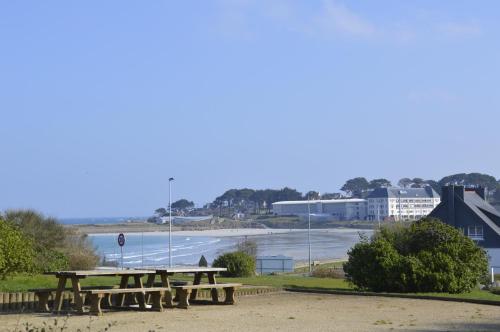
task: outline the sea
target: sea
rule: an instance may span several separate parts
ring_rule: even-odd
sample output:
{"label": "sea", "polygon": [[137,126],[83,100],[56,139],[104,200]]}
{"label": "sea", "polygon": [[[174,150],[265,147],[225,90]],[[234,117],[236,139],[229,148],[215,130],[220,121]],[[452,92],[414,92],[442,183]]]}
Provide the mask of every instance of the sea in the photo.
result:
{"label": "sea", "polygon": [[[266,234],[242,236],[206,236],[202,234],[187,236],[174,232],[172,236],[172,265],[196,265],[203,254],[210,264],[218,255],[235,250],[238,244],[247,239],[257,242],[257,256],[268,256],[283,255],[291,257],[297,262],[304,262],[308,260],[309,254],[308,230],[292,230],[286,233],[278,232],[268,229]],[[136,233],[125,233],[125,243],[123,247],[119,247],[117,239],[118,234],[90,234],[89,238],[104,261],[126,267],[155,267],[169,266],[169,237],[167,232],[151,232]],[[347,228],[333,228],[331,229],[312,229],[310,235],[312,260],[341,259],[347,257],[347,251],[355,244],[360,241],[360,234],[370,236],[373,231]],[[89,218],[85,219],[63,219],[61,223],[70,224],[86,224],[104,224],[121,223],[134,218]]]}

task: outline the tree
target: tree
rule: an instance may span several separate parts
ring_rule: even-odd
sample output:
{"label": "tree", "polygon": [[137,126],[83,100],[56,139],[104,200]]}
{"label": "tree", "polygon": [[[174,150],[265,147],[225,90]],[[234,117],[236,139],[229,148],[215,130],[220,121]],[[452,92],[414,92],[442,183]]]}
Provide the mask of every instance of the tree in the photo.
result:
{"label": "tree", "polygon": [[207,267],[208,265],[208,263],[204,255],[203,254],[200,258],[199,263],[198,261],[198,266],[201,267]]}
{"label": "tree", "polygon": [[321,198],[320,195],[320,193],[316,191],[308,191],[303,197],[304,200],[308,200],[308,199],[312,200],[316,200]]}
{"label": "tree", "polygon": [[342,194],[340,193],[325,193],[321,195],[321,198],[327,200],[335,199],[339,199],[342,198]]}
{"label": "tree", "polygon": [[6,279],[6,277],[14,273],[25,272],[31,272],[34,266],[35,254],[33,248],[33,243],[31,239],[25,235],[12,224],[0,219],[0,275],[2,279]]}
{"label": "tree", "polygon": [[164,217],[168,215],[168,213],[166,209],[162,207],[160,208],[159,208],[155,210],[155,214],[160,217]]}
{"label": "tree", "polygon": [[215,259],[212,265],[214,267],[222,267],[227,269],[227,271],[221,272],[221,275],[225,277],[249,277],[255,274],[256,267],[256,263],[254,258],[246,253],[237,251],[238,252],[233,252],[224,254],[220,256]]}
{"label": "tree", "polygon": [[440,187],[438,182],[434,180],[426,180],[427,185],[433,188],[436,192],[440,194],[441,192],[441,187]]}
{"label": "tree", "polygon": [[374,179],[369,182],[369,188],[371,189],[384,188],[391,187],[392,184],[391,183],[389,180],[382,178],[378,179]]}
{"label": "tree", "polygon": [[348,252],[349,260],[343,265],[347,280],[358,288],[374,291],[399,292],[440,292],[459,293],[472,290],[487,273],[488,262],[486,252],[456,228],[443,223],[437,219],[425,218],[406,226],[398,225],[391,227],[383,227],[369,240],[365,237]]}
{"label": "tree", "polygon": [[421,178],[415,178],[412,180],[412,184],[411,187],[414,188],[422,188],[426,186],[426,181]]}
{"label": "tree", "polygon": [[186,199],[180,199],[173,203],[172,204],[172,208],[175,209],[183,210],[194,207],[194,202],[190,201],[189,201]]}
{"label": "tree", "polygon": [[450,175],[442,178],[439,182],[440,187],[451,184],[469,186],[478,186],[486,188],[490,190],[496,189],[497,184],[497,180],[492,176],[487,174],[475,173],[468,173],[470,174],[462,173],[457,173],[459,174]]}
{"label": "tree", "polygon": [[4,219],[8,222],[14,225],[28,238],[32,241],[35,254],[35,270],[44,272],[51,270],[60,270],[70,268],[75,269],[79,269],[83,268],[88,269],[94,268],[98,261],[98,257],[95,252],[95,249],[88,240],[86,235],[82,235],[71,229],[66,229],[55,219],[50,217],[46,217],[36,211],[30,210],[10,210],[5,212]]}
{"label": "tree", "polygon": [[398,181],[398,186],[402,188],[409,188],[413,182],[410,178],[403,178]]}
{"label": "tree", "polygon": [[367,191],[370,187],[370,185],[366,178],[362,177],[359,177],[347,180],[340,190],[346,192],[349,196],[360,197],[363,192]]}

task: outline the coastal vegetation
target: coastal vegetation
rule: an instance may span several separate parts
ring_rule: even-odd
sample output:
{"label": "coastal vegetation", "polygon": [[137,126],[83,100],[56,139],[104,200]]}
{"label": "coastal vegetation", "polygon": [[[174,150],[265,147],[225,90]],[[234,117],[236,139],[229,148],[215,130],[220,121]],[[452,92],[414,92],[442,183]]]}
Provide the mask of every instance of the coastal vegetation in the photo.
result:
{"label": "coastal vegetation", "polygon": [[254,257],[242,251],[232,252],[223,254],[216,258],[213,263],[213,267],[218,267],[227,268],[227,271],[221,273],[222,276],[229,277],[249,277],[255,275],[256,266],[256,262]]}
{"label": "coastal vegetation", "polygon": [[[42,272],[66,269],[90,269],[95,267],[99,259],[86,235],[78,233],[73,229],[63,227],[56,219],[44,216],[36,211],[28,210],[9,210],[0,216],[0,223],[5,231],[0,234],[0,242],[12,241],[12,245],[6,253],[10,255],[18,255],[16,262],[18,267],[10,270],[5,275],[21,272]],[[17,250],[14,248],[22,248]]]}
{"label": "coastal vegetation", "polygon": [[8,275],[15,273],[31,271],[33,267],[35,254],[33,248],[31,239],[27,237],[21,232],[13,226],[2,220],[0,215],[0,277],[5,280]]}
{"label": "coastal vegetation", "polygon": [[436,292],[457,293],[470,292],[486,276],[488,263],[485,251],[457,229],[432,218],[424,218],[407,226],[397,225],[390,227],[384,227],[375,233],[371,239],[365,237],[348,252],[349,259],[344,265],[347,279],[356,289],[380,292]]}

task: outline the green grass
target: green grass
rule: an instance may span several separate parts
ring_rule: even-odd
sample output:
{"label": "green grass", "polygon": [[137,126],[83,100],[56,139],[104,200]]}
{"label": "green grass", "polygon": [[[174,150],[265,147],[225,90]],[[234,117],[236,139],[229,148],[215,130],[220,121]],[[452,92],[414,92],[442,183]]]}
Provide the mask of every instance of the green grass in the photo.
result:
{"label": "green grass", "polygon": [[[238,282],[246,285],[265,286],[270,286],[284,288],[300,288],[322,290],[351,291],[355,290],[343,279],[320,278],[309,277],[298,275],[268,275],[243,278],[229,278],[217,277],[218,282]],[[48,275],[20,275],[4,280],[0,280],[0,292],[24,292],[34,288],[55,288],[57,285],[57,280],[54,276]],[[475,289],[469,293],[456,294],[440,293],[413,293],[410,295],[438,297],[445,297],[461,299],[474,299],[496,301],[500,301],[500,296],[484,290]],[[110,286],[119,284],[119,277],[92,277],[81,280],[81,286]],[[180,275],[172,279],[177,280],[192,280],[192,276]],[[69,281],[67,286],[69,287]]]}
{"label": "green grass", "polygon": [[[25,292],[30,289],[41,288],[57,288],[57,280],[55,276],[38,274],[32,275],[23,274],[8,278],[5,280],[0,280],[0,292]],[[107,286],[118,285],[120,279],[116,277],[92,277],[92,278],[81,279],[81,286]],[[67,282],[67,287],[70,287],[70,282]]]}

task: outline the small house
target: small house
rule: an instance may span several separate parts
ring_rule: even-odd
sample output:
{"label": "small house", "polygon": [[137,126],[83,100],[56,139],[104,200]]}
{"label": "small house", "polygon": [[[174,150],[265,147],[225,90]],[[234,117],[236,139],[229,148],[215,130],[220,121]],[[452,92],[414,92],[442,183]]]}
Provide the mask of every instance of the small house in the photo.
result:
{"label": "small house", "polygon": [[485,249],[488,253],[490,266],[500,267],[500,212],[487,202],[485,188],[466,188],[462,186],[449,185],[442,188],[441,203],[430,213],[429,217],[437,218],[446,223],[460,229],[463,233]]}

